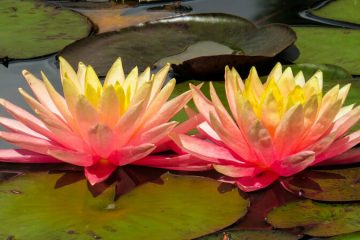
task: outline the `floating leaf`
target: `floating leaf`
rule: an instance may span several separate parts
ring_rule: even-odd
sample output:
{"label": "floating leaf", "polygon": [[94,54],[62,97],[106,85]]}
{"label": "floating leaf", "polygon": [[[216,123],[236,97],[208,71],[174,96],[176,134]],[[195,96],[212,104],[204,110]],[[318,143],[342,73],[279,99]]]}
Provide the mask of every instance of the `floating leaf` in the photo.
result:
{"label": "floating leaf", "polygon": [[[201,240],[223,240],[227,239],[236,240],[267,240],[271,239],[284,240],[295,240],[299,239],[299,237],[293,234],[285,232],[280,231],[258,230],[257,231],[251,230],[244,230],[240,231],[233,230],[214,234],[200,238],[198,239]],[[224,236],[226,236],[229,238],[224,238]]]}
{"label": "floating leaf", "polygon": [[286,228],[303,227],[305,228],[304,233],[313,236],[322,237],[326,237],[353,232],[360,231],[360,223],[359,219],[360,213],[360,204],[356,203],[352,204],[333,204],[319,203],[309,200],[304,200],[287,204],[275,209],[267,215],[267,221],[276,228]]}
{"label": "floating leaf", "polygon": [[179,54],[184,51],[191,45],[204,41],[211,41],[221,45],[227,46],[233,50],[233,54],[244,54],[248,56],[262,56],[273,57],[293,43],[296,37],[295,34],[288,26],[280,24],[275,24],[264,26],[258,28],[252,23],[245,19],[239,17],[223,14],[197,14],[164,19],[120,30],[116,32],[100,34],[77,42],[65,48],[60,54],[66,57],[74,66],[80,59],[86,63],[93,65],[100,75],[105,75],[106,71],[116,57],[121,56],[125,65],[126,72],[130,71],[130,67],[137,65],[140,69],[153,64],[163,58]]}
{"label": "floating leaf", "polygon": [[[328,170],[307,170],[299,174],[284,180],[283,182],[289,190],[296,193],[301,192],[302,196],[312,199],[316,200],[327,201],[360,201],[360,167],[355,167],[351,168]],[[312,182],[314,187],[307,182]]]}
{"label": "floating leaf", "polygon": [[328,240],[356,240],[360,239],[360,232],[356,232],[354,233],[346,234],[333,237],[332,237]]}
{"label": "floating leaf", "polygon": [[67,45],[77,40],[88,36],[91,30],[91,24],[88,19],[75,12],[45,4],[39,1],[29,0],[31,1],[24,1],[2,0],[0,6],[0,20],[1,24],[0,29],[0,59],[6,57],[20,59],[37,57],[56,52],[60,50]]}
{"label": "floating leaf", "polygon": [[293,27],[297,35],[296,45],[300,51],[300,56],[294,63],[307,63],[309,62],[317,64],[332,64],[340,66],[344,68],[352,74],[360,74],[360,54],[359,56],[360,48],[359,42],[360,36],[360,30],[355,30],[338,28],[318,27]]}
{"label": "floating leaf", "polygon": [[350,23],[356,24],[360,24],[360,14],[359,16],[360,8],[360,4],[358,0],[337,0],[335,1],[327,1],[327,3],[313,9],[310,9],[308,12],[314,16],[322,18],[324,18],[324,20],[332,20]]}
{"label": "floating leaf", "polygon": [[220,185],[217,181],[207,178],[166,174],[161,177],[163,184],[147,183],[122,196],[114,203],[114,188],[109,188],[100,195],[94,198],[88,190],[86,181],[82,180],[55,189],[54,187],[60,176],[59,174],[51,174],[41,173],[33,174],[29,173],[0,183],[0,239],[7,239],[105,239],[109,240],[114,239],[190,239],[219,230],[231,224],[246,213],[248,202],[241,198],[237,190],[220,193],[216,188]]}

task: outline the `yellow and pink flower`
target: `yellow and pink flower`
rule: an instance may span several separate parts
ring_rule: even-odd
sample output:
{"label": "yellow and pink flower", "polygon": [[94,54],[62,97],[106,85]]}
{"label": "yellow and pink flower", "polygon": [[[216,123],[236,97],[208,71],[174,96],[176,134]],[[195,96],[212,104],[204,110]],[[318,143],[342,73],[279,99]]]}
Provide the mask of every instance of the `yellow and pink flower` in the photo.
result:
{"label": "yellow and pink flower", "polygon": [[244,83],[235,69],[225,68],[225,86],[227,100],[231,114],[229,114],[217,95],[213,86],[210,82],[210,89],[211,101],[206,98],[198,88],[191,86],[195,105],[205,121],[197,126],[202,137],[182,134],[172,134],[172,138],[182,150],[196,157],[212,164],[213,168],[224,175],[223,181],[236,183],[242,190],[253,191],[267,186],[282,176],[289,176],[299,172],[310,166],[321,164],[334,164],[349,163],[359,161],[359,149],[348,150],[360,142],[360,130],[347,135],[348,130],[360,120],[360,107],[352,105],[342,107],[350,88],[349,84],[341,88],[337,85],[323,95],[323,78],[321,70],[317,72],[306,82],[301,71],[294,77],[290,67],[283,71],[280,63],[273,68],[264,85],[260,80],[255,68],[251,69],[248,77]]}
{"label": "yellow and pink flower", "polygon": [[[154,151],[160,151],[170,139],[168,135],[171,131],[186,132],[196,123],[193,119],[177,126],[177,122],[169,120],[191,99],[191,91],[186,92],[168,101],[175,86],[175,79],[171,80],[163,87],[169,68],[169,64],[152,76],[148,67],[140,76],[136,67],[125,77],[123,70],[121,59],[116,60],[107,75],[102,85],[93,68],[80,63],[77,72],[60,56],[60,72],[63,89],[64,97],[57,92],[43,73],[43,82],[24,69],[23,74],[34,94],[36,99],[20,88],[20,92],[29,106],[33,109],[37,116],[33,115],[25,110],[3,99],[0,100],[0,104],[14,119],[0,116],[0,124],[8,131],[0,131],[0,138],[21,147],[23,149],[0,149],[0,161],[7,162],[30,163],[64,162],[85,167],[85,177],[93,184],[105,180],[118,166],[129,164],[152,165],[157,166],[160,162],[143,159]],[[183,166],[190,167],[198,162],[175,158],[170,164],[178,166],[180,161]],[[205,169],[203,165],[196,169]]]}

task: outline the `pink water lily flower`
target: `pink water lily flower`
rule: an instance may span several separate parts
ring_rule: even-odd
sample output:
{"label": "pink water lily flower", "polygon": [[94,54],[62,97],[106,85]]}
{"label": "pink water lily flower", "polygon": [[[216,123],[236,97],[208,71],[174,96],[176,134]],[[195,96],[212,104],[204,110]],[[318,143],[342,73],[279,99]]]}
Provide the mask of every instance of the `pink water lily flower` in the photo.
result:
{"label": "pink water lily flower", "polygon": [[273,69],[264,84],[260,81],[255,68],[251,69],[248,77],[244,83],[235,69],[226,68],[225,77],[225,85],[227,101],[230,109],[231,116],[218,97],[211,82],[210,89],[211,101],[207,99],[199,89],[192,86],[193,99],[198,110],[206,121],[197,126],[202,137],[179,134],[173,134],[173,139],[181,149],[196,157],[207,161],[212,164],[213,168],[226,176],[221,180],[236,183],[243,191],[254,191],[265,187],[269,185],[281,176],[290,176],[299,172],[310,166],[321,164],[329,164],[352,163],[360,160],[359,148],[347,151],[360,142],[360,130],[347,135],[348,130],[360,120],[360,107],[352,105],[342,107],[351,85],[340,88],[338,84],[323,95],[323,78],[321,70],[317,72],[306,82],[301,71],[294,77],[291,68],[287,68],[283,73],[281,64],[277,64]]}
{"label": "pink water lily flower", "polygon": [[[152,76],[148,67],[140,76],[136,67],[126,76],[124,74],[121,59],[117,59],[109,71],[102,85],[93,68],[80,63],[77,72],[60,56],[60,72],[63,89],[64,97],[57,92],[43,73],[42,82],[24,69],[23,74],[35,96],[34,98],[22,89],[18,89],[27,103],[35,112],[36,116],[1,98],[0,105],[14,118],[0,117],[0,124],[8,131],[0,131],[0,138],[18,146],[23,149],[0,149],[0,162],[35,163],[64,162],[84,167],[86,176],[90,183],[94,184],[104,180],[119,166],[133,163],[144,158],[170,140],[167,135],[172,131],[187,132],[192,124],[185,122],[177,127],[177,122],[169,121],[191,98],[191,90],[167,101],[175,86],[175,79],[171,80],[163,87],[169,68],[169,64]],[[158,162],[149,160],[143,160],[137,164],[157,166]],[[176,159],[171,163],[176,165],[181,159]],[[184,165],[191,165],[191,161]]]}

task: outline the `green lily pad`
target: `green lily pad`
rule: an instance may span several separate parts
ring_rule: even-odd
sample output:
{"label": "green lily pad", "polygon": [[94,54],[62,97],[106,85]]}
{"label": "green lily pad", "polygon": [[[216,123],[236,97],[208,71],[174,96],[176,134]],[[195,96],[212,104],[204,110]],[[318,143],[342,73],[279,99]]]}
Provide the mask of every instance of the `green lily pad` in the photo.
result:
{"label": "green lily pad", "polygon": [[297,40],[295,44],[300,52],[299,58],[295,60],[295,63],[304,63],[327,64],[334,64],[342,67],[352,74],[360,74],[360,65],[358,64],[360,61],[360,47],[359,43],[360,35],[360,30],[355,30],[338,28],[318,27],[292,27],[297,35]]}
{"label": "green lily pad", "polygon": [[299,239],[299,237],[293,234],[281,231],[261,230],[230,230],[224,232],[212,234],[204,237],[199,238],[199,240],[224,240],[224,236],[228,236],[228,239],[235,240],[266,240],[270,239],[285,240],[295,240]]}
{"label": "green lily pad", "polygon": [[108,239],[122,239],[126,240],[139,239],[190,239],[219,230],[233,223],[247,212],[248,201],[241,198],[236,189],[221,194],[217,189],[219,183],[213,179],[191,176],[179,176],[168,174],[161,175],[162,184],[147,183],[122,196],[114,202],[114,188],[109,188],[95,199],[87,189],[87,182],[83,180],[58,188],[54,188],[60,176],[59,174],[52,174],[40,173],[34,174],[28,173],[23,176],[17,177],[0,183],[0,239],[7,239]]}
{"label": "green lily pad", "polygon": [[354,233],[346,234],[333,237],[332,237],[328,240],[356,240],[360,239],[360,232],[356,232]]}
{"label": "green lily pad", "polygon": [[338,0],[334,1],[328,1],[324,6],[314,9],[312,9],[308,12],[315,16],[327,19],[351,23],[360,24],[360,14],[359,16],[360,8],[360,4],[358,0]]}
{"label": "green lily pad", "polygon": [[333,204],[319,203],[308,200],[300,201],[286,204],[271,211],[267,217],[267,221],[276,228],[285,228],[304,227],[304,233],[312,236],[321,237],[327,237],[360,231],[360,223],[359,219],[360,213],[360,203],[348,204]]}
{"label": "green lily pad", "polygon": [[355,167],[351,168],[328,170],[306,170],[299,174],[289,178],[283,181],[287,188],[293,192],[301,192],[302,196],[315,200],[328,201],[360,201],[360,167]]}
{"label": "green lily pad", "polygon": [[7,0],[2,0],[0,6],[0,20],[1,24],[0,29],[0,59],[6,57],[10,58],[21,59],[37,57],[57,52],[67,45],[77,40],[88,36],[91,30],[92,26],[88,19],[79,14],[69,10],[54,7],[35,0],[23,0],[19,1]]}
{"label": "green lily pad", "polygon": [[[101,34],[84,39],[73,44],[65,48],[61,53],[74,67],[80,60],[95,67],[99,75],[104,76],[114,60],[119,56],[123,58],[124,68],[127,73],[135,64],[141,69],[152,65],[163,58],[176,55],[185,51],[190,46],[199,42],[210,41],[218,46],[222,46],[219,52],[231,56],[244,54],[248,56],[262,56],[273,57],[293,43],[296,38],[295,34],[288,26],[280,24],[275,24],[264,26],[258,28],[254,24],[243,18],[225,14],[196,14],[163,19],[124,29],[114,32]],[[233,50],[231,55],[229,49]],[[225,50],[223,46],[228,46]],[[191,58],[196,57],[191,54]],[[200,52],[198,57],[202,56]]]}

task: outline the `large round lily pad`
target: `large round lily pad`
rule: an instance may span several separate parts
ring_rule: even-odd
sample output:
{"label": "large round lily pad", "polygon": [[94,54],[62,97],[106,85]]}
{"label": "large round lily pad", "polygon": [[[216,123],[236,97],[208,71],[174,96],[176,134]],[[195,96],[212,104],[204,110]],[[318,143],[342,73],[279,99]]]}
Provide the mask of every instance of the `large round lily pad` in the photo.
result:
{"label": "large round lily pad", "polygon": [[360,4],[358,0],[337,0],[335,1],[329,1],[324,5],[320,7],[313,9],[309,10],[309,14],[310,13],[315,16],[327,19],[351,23],[360,24],[360,14],[359,16],[360,8]]}
{"label": "large round lily pad", "polygon": [[355,167],[351,168],[328,170],[307,170],[299,174],[289,178],[283,181],[287,188],[288,189],[294,192],[300,192],[304,197],[316,200],[327,201],[360,201],[360,167]]}
{"label": "large round lily pad", "polygon": [[[218,56],[221,53],[231,55],[265,56],[273,57],[293,43],[296,38],[295,34],[288,26],[280,24],[275,24],[264,26],[258,28],[252,23],[245,19],[231,15],[221,14],[197,14],[164,19],[155,21],[109,33],[100,34],[77,42],[65,48],[61,53],[74,66],[80,61],[93,65],[100,75],[105,75],[112,62],[118,57],[122,57],[125,70],[129,71],[133,66],[137,65],[142,69],[155,63],[163,58],[180,54],[193,45],[199,42],[212,42],[212,46],[221,46],[219,51],[215,51]],[[187,54],[185,59],[194,57],[197,55]],[[183,55],[181,61],[185,60]],[[196,45],[195,49],[200,49]],[[231,49],[232,54],[228,54]],[[200,52],[198,57],[202,56]]]}
{"label": "large round lily pad", "polygon": [[219,230],[231,224],[246,213],[248,202],[241,197],[236,189],[225,193],[220,193],[216,188],[220,185],[217,181],[207,178],[188,176],[178,176],[167,174],[162,176],[162,184],[154,183],[147,183],[122,196],[114,203],[114,188],[109,188],[100,195],[94,198],[88,190],[86,181],[82,180],[59,188],[53,188],[61,175],[41,173],[33,174],[28,174],[0,183],[0,239],[24,239],[28,240],[39,239],[121,239],[125,240],[144,239],[190,239]]}
{"label": "large round lily pad", "polygon": [[69,10],[59,8],[34,0],[1,0],[0,7],[0,59],[6,57],[10,58],[21,59],[37,57],[57,52],[67,45],[77,40],[88,36],[91,30],[92,26],[88,19],[79,14]]}
{"label": "large round lily pad", "polygon": [[299,58],[295,60],[295,63],[304,63],[327,64],[332,64],[340,66],[344,68],[352,74],[360,74],[360,46],[359,42],[360,36],[360,30],[355,30],[338,28],[320,27],[293,27],[297,35],[297,40],[295,44],[300,52]]}
{"label": "large round lily pad", "polygon": [[326,237],[355,232],[360,230],[360,223],[359,219],[360,213],[360,203],[348,204],[333,204],[319,203],[308,200],[304,200],[287,204],[275,209],[267,215],[267,221],[276,228],[286,228],[303,227],[305,228],[304,233],[313,236],[322,237]]}
{"label": "large round lily pad", "polygon": [[[203,237],[202,237],[197,240],[224,240],[228,239],[235,240],[267,240],[271,239],[282,240],[296,240],[300,237],[293,234],[281,231],[261,230],[240,230],[238,231],[234,230],[230,230],[232,231],[228,231],[217,233]],[[229,238],[224,238],[227,237]]]}

